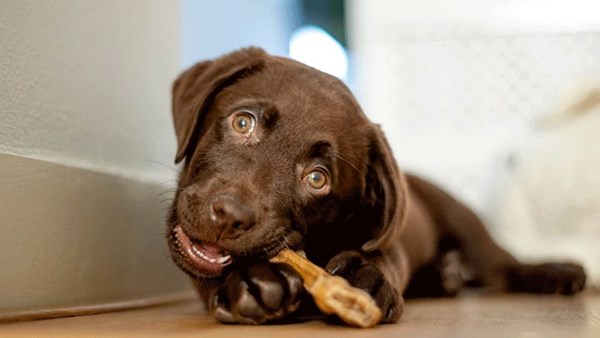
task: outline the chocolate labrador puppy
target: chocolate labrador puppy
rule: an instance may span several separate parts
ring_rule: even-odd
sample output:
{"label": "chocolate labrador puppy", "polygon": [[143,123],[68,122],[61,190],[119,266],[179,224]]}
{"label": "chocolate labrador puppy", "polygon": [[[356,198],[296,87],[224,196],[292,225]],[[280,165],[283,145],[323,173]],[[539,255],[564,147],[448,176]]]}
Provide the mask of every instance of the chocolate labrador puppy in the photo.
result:
{"label": "chocolate labrador puppy", "polygon": [[299,313],[315,312],[297,274],[285,265],[268,263],[268,259],[283,248],[302,249],[310,260],[371,294],[383,312],[382,323],[396,322],[402,314],[404,296],[439,296],[455,294],[465,282],[504,291],[571,294],[583,289],[586,275],[580,266],[566,263],[523,264],[493,242],[478,218],[472,211],[433,184],[399,170],[380,128],[369,121],[346,86],[335,78],[295,61],[269,55],[256,47],[234,52],[214,60],[198,63],[179,76],[173,87],[173,117],[178,144],[176,163],[184,161],[168,222],[167,238],[174,262],[190,276],[215,318],[224,323],[264,323],[296,319]]}

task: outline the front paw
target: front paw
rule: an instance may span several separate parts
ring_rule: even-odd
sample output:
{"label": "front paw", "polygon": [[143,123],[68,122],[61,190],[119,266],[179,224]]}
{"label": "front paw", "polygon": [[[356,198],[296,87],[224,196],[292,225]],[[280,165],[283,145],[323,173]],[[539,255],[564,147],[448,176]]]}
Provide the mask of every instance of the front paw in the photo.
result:
{"label": "front paw", "polygon": [[346,251],[337,255],[327,263],[326,269],[329,273],[343,277],[353,286],[364,290],[371,295],[383,313],[380,323],[389,323],[397,321],[401,316],[403,308],[403,300],[396,289],[388,282],[379,268],[374,264],[368,261],[366,257],[355,251]]}
{"label": "front paw", "polygon": [[219,322],[226,323],[259,324],[280,320],[299,308],[301,296],[304,292],[302,281],[297,273],[287,266],[282,264],[271,264],[264,263],[250,265],[245,268],[232,271],[226,278],[222,285],[214,292],[209,303],[209,310]]}

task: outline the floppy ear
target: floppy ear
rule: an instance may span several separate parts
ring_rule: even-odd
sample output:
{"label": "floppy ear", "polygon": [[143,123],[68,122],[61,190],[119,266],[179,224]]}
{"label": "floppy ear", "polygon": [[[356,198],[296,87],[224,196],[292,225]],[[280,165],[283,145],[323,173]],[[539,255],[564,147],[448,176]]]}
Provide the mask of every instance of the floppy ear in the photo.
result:
{"label": "floppy ear", "polygon": [[408,189],[406,179],[403,173],[399,170],[393,157],[391,149],[388,144],[383,133],[378,125],[373,125],[369,155],[370,161],[368,176],[367,181],[370,196],[373,200],[374,205],[380,215],[379,221],[374,230],[374,237],[362,246],[363,251],[369,252],[383,248],[391,241],[399,235],[403,228],[405,221],[407,206],[407,195]]}
{"label": "floppy ear", "polygon": [[172,90],[172,109],[173,119],[178,146],[175,163],[181,162],[186,156],[190,147],[190,141],[196,137],[204,116],[216,94],[226,86],[230,84],[238,77],[263,65],[267,55],[261,48],[247,48],[226,55],[214,60],[198,63],[184,72],[175,80]]}

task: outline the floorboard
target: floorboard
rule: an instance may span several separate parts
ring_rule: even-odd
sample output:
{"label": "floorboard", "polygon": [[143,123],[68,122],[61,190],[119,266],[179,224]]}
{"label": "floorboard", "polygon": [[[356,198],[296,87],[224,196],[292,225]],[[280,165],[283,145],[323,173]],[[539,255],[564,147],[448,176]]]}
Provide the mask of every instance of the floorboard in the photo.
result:
{"label": "floorboard", "polygon": [[467,295],[452,299],[425,299],[408,301],[401,321],[397,324],[380,326],[373,329],[358,329],[328,325],[319,321],[286,325],[251,326],[218,324],[206,314],[198,302],[185,302],[166,306],[88,316],[6,324],[0,327],[0,337],[192,337],[196,338],[209,337],[247,338],[256,337],[292,337],[313,338],[326,336],[347,338],[358,337],[520,337],[600,337],[600,294],[587,292],[574,297],[515,295]]}

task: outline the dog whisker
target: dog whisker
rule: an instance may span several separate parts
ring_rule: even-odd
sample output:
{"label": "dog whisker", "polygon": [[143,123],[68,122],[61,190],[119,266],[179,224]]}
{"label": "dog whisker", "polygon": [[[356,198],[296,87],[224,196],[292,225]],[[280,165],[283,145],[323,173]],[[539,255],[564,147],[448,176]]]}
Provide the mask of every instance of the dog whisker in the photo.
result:
{"label": "dog whisker", "polygon": [[343,157],[338,153],[333,153],[333,156],[338,159],[346,163],[352,168],[356,171],[360,173],[361,173],[361,170],[354,164],[350,161]]}
{"label": "dog whisker", "polygon": [[172,194],[176,192],[176,190],[168,189],[170,190],[167,190],[163,192],[158,194],[158,196],[162,196],[166,194]]}
{"label": "dog whisker", "polygon": [[178,172],[177,168],[176,168],[171,165],[166,164],[155,160],[143,160],[143,162],[144,162],[156,165],[170,170],[176,173]]}
{"label": "dog whisker", "polygon": [[175,194],[180,191],[184,190],[184,188],[180,187],[172,187],[174,188],[169,188],[158,194],[158,196],[161,196],[167,194]]}

